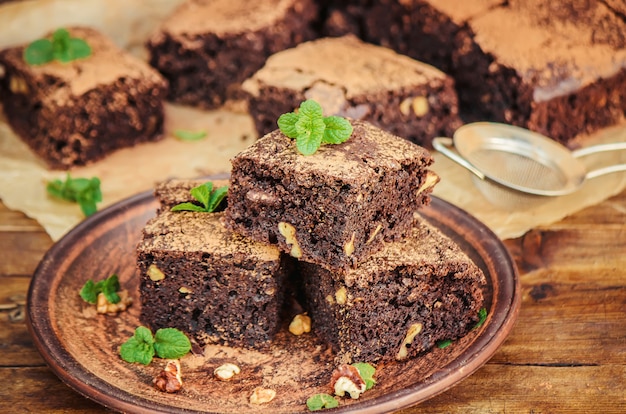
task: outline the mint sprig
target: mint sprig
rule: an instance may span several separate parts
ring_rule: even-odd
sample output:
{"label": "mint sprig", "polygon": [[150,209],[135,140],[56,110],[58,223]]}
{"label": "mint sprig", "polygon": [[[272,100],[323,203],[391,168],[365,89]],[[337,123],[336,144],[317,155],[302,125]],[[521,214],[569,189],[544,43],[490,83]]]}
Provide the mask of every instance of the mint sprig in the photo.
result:
{"label": "mint sprig", "polygon": [[59,199],[78,203],[84,215],[89,216],[93,214],[97,211],[97,203],[102,202],[102,195],[100,187],[100,181],[96,176],[90,179],[84,178],[72,178],[68,172],[65,180],[56,179],[47,183],[46,190],[52,196]]}
{"label": "mint sprig", "polygon": [[306,100],[300,104],[298,111],[284,114],[279,117],[277,123],[281,132],[288,137],[296,140],[296,147],[299,152],[304,155],[310,155],[315,153],[322,144],[339,144],[346,141],[351,136],[353,129],[349,121],[344,118],[336,116],[332,116],[324,117],[321,106],[313,100]]}
{"label": "mint sprig", "polygon": [[126,341],[120,348],[120,355],[123,360],[130,363],[140,363],[144,365],[149,365],[155,355],[160,358],[169,359],[175,359],[180,358],[188,353],[191,349],[191,343],[185,334],[176,328],[164,328],[157,330],[153,338],[152,332],[146,327],[140,326],[136,328],[133,336]]}
{"label": "mint sprig", "polygon": [[224,186],[214,189],[213,189],[213,182],[207,182],[191,189],[189,194],[202,205],[200,206],[191,202],[187,202],[181,203],[172,207],[170,211],[183,211],[206,212],[214,212],[226,196],[228,191],[228,186]]}
{"label": "mint sprig", "polygon": [[107,278],[96,283],[95,283],[90,279],[84,284],[79,293],[82,299],[89,303],[93,304],[97,304],[97,297],[99,293],[103,293],[109,303],[115,304],[119,302],[120,298],[117,293],[120,288],[119,280],[117,274],[113,274]]}
{"label": "mint sprig", "polygon": [[26,47],[24,51],[24,60],[30,65],[41,65],[56,60],[65,63],[78,59],[90,56],[92,52],[91,48],[84,39],[72,38],[66,29],[60,28],[53,33],[51,39],[46,38],[35,40]]}
{"label": "mint sprig", "polygon": [[337,400],[332,396],[328,394],[324,393],[319,393],[321,394],[316,394],[308,398],[306,402],[307,408],[311,411],[316,411],[324,409],[336,408],[339,404]]}

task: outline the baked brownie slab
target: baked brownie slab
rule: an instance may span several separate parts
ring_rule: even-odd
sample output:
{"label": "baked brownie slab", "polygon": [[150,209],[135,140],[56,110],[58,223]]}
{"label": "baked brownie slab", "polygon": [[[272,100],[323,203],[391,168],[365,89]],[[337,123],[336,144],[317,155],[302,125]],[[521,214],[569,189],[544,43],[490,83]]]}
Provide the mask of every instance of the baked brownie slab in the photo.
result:
{"label": "baked brownie slab", "polygon": [[362,42],[353,35],[337,38],[326,38],[304,43],[271,56],[261,70],[244,83],[243,89],[250,94],[249,109],[260,137],[276,128],[276,121],[280,114],[291,111],[306,99],[313,99],[320,103],[326,115],[336,115],[365,120],[396,135],[428,147],[435,136],[452,134],[461,123],[458,117],[457,98],[452,79],[433,67],[398,54],[389,49]]}
{"label": "baked brownie slab", "polygon": [[420,219],[408,237],[398,242],[386,244],[384,248],[354,270],[344,275],[335,273],[316,265],[302,262],[298,264],[312,321],[313,331],[333,346],[341,363],[372,362],[383,360],[403,360],[418,356],[442,340],[454,340],[464,335],[476,325],[483,302],[484,274],[458,246],[434,227]]}
{"label": "baked brownie slab", "polygon": [[334,270],[343,271],[355,266],[380,249],[384,241],[399,240],[410,231],[413,213],[416,208],[429,202],[432,188],[439,178],[428,169],[433,160],[427,150],[382,130],[364,121],[352,121],[353,133],[347,141],[338,145],[324,145],[313,155],[305,156],[298,153],[294,141],[277,130],[267,135],[233,158],[227,208],[225,212],[225,225],[234,231],[260,242],[276,244],[282,250],[303,261],[309,261]]}
{"label": "baked brownie slab", "polygon": [[493,121],[509,123],[539,132],[570,146],[575,146],[574,137],[620,122],[626,112],[626,100],[619,95],[626,85],[626,32],[625,7],[619,1],[537,0],[480,0],[461,2],[457,0],[351,0],[346,3],[332,4],[326,8],[325,33],[338,34],[354,31],[367,41],[387,46],[399,52],[442,69],[454,78],[459,98],[461,117],[466,121]]}
{"label": "baked brownie slab", "polygon": [[8,122],[15,131],[51,168],[66,169],[100,159],[114,150],[146,141],[155,141],[163,136],[163,102],[168,84],[157,72],[144,62],[128,54],[117,47],[107,38],[92,29],[75,27],[68,29],[71,36],[85,40],[92,49],[92,56],[67,63],[53,61],[42,65],[32,66],[26,63],[23,58],[24,46],[10,48],[0,52],[0,97]]}
{"label": "baked brownie slab", "polygon": [[208,108],[219,107],[228,97],[236,97],[240,83],[261,67],[268,56],[276,52],[293,46],[314,36],[312,23],[318,13],[313,0],[263,0],[259,1],[231,0],[192,0],[185,3],[172,14],[149,40],[147,46],[150,53],[150,63],[160,71],[170,82],[169,98],[177,102]]}
{"label": "baked brownie slab", "polygon": [[[172,212],[165,208],[162,212],[148,222],[143,231],[142,239],[137,248],[138,266],[141,279],[140,290],[142,306],[141,320],[153,329],[175,327],[189,333],[201,344],[217,343],[246,347],[265,347],[280,327],[280,317],[286,280],[290,269],[289,258],[281,253],[277,248],[248,240],[225,229],[221,223],[223,213]],[[173,182],[159,188],[157,195],[167,193],[177,198],[193,186],[180,182]],[[173,189],[180,184],[181,192]]]}

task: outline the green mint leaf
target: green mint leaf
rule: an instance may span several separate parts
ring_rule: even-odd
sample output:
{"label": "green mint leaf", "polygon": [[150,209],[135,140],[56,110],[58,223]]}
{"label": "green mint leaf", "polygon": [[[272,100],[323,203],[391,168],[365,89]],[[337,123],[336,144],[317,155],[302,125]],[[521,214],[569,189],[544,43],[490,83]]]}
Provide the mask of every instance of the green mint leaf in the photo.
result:
{"label": "green mint leaf", "polygon": [[349,121],[344,118],[336,116],[330,116],[324,118],[325,127],[322,140],[322,143],[333,144],[339,144],[346,141],[351,135],[353,131],[353,128]]}
{"label": "green mint leaf", "polygon": [[100,181],[96,176],[90,179],[82,178],[73,179],[68,172],[64,182],[58,179],[48,182],[46,187],[48,194],[56,198],[71,202],[75,202],[79,204],[84,215],[89,216],[97,211],[97,203],[102,201],[102,195],[100,187]]}
{"label": "green mint leaf", "polygon": [[164,328],[157,330],[155,336],[154,348],[158,357],[168,359],[177,359],[187,354],[191,349],[191,343],[185,334],[176,328]]}
{"label": "green mint leaf", "polygon": [[185,211],[202,212],[206,212],[206,208],[197,205],[190,202],[185,202],[174,206],[171,209],[171,211]]}
{"label": "green mint leaf", "polygon": [[316,411],[324,409],[328,409],[338,407],[339,403],[333,396],[323,393],[319,393],[321,394],[316,394],[308,398],[306,402],[307,408],[311,411]]}
{"label": "green mint leaf", "polygon": [[55,31],[52,35],[52,39],[38,39],[28,45],[24,51],[24,60],[30,65],[41,65],[52,61],[57,60],[63,63],[67,63],[80,58],[85,58],[91,55],[92,51],[91,47],[82,39],[76,38],[72,38],[66,29],[60,28]]}
{"label": "green mint leaf", "polygon": [[24,51],[23,58],[26,63],[30,65],[41,65],[49,62],[54,60],[54,51],[53,45],[51,41],[47,39],[39,39],[34,41],[27,46]]}
{"label": "green mint leaf", "polygon": [[290,112],[280,116],[277,122],[280,130],[284,134],[288,137],[293,139],[298,137],[298,134],[295,125],[299,118],[298,114],[294,112]]}
{"label": "green mint leaf", "polygon": [[209,201],[213,187],[213,182],[207,182],[191,189],[190,193],[192,197],[202,204],[207,210]]}
{"label": "green mint leaf", "polygon": [[488,314],[486,308],[481,308],[478,313],[479,320],[478,321],[476,324],[473,329],[476,329],[482,326],[486,320]]}
{"label": "green mint leaf", "polygon": [[103,281],[102,288],[102,292],[105,296],[108,302],[114,304],[119,302],[120,298],[117,292],[120,288],[118,277],[116,274],[112,274],[110,277]]}
{"label": "green mint leaf", "polygon": [[197,141],[202,139],[207,136],[207,131],[194,131],[178,129],[173,132],[174,137],[182,141]]}
{"label": "green mint leaf", "polygon": [[296,124],[296,129],[298,133],[298,137],[296,139],[296,146],[299,152],[305,155],[310,155],[315,153],[319,148],[321,144],[325,126],[324,122],[322,118],[312,118],[302,114]]}
{"label": "green mint leaf", "polygon": [[154,356],[155,352],[154,339],[151,332],[147,327],[139,326],[135,331],[134,335],[123,344],[120,349],[120,355],[123,360],[130,363],[139,363],[146,365],[150,364]]}
{"label": "green mint leaf", "polygon": [[96,284],[90,279],[84,284],[79,293],[82,299],[87,302],[91,304],[97,304],[97,296],[100,291],[96,288]]}
{"label": "green mint leaf", "polygon": [[296,139],[296,147],[299,152],[304,155],[310,155],[315,153],[322,144],[338,144],[344,142],[349,138],[353,131],[352,125],[346,119],[336,116],[324,117],[322,108],[318,103],[313,100],[307,100],[302,102],[297,112],[286,113],[280,116],[277,122],[280,130],[288,137]]}
{"label": "green mint leaf", "polygon": [[226,196],[228,190],[228,186],[224,186],[213,190],[213,182],[207,182],[199,186],[195,187],[190,190],[191,195],[204,206],[202,207],[190,202],[181,203],[171,208],[171,211],[183,211],[206,212],[214,212]]}
{"label": "green mint leaf", "polygon": [[315,101],[311,99],[301,102],[298,112],[299,117],[306,117],[312,119],[323,119],[323,111],[321,106]]}
{"label": "green mint leaf", "polygon": [[451,345],[452,344],[452,340],[448,339],[446,340],[442,340],[437,342],[437,347],[441,349],[443,349]]}
{"label": "green mint leaf", "polygon": [[72,60],[74,60],[88,57],[91,55],[92,51],[91,47],[87,43],[87,42],[82,39],[76,38],[71,38],[69,42],[69,47],[71,52]]}
{"label": "green mint leaf", "polygon": [[228,191],[228,186],[222,186],[212,191],[209,200],[207,207],[207,211],[211,212],[215,211],[220,204],[226,196]]}
{"label": "green mint leaf", "polygon": [[366,390],[370,389],[376,384],[376,380],[373,377],[376,371],[375,367],[368,363],[354,363],[351,365],[358,369],[360,375],[366,384]]}

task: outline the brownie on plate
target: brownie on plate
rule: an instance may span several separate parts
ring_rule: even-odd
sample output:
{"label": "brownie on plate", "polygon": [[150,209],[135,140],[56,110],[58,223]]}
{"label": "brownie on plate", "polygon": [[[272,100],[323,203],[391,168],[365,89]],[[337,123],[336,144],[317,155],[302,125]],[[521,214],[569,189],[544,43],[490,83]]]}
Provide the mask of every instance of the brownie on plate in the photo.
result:
{"label": "brownie on plate", "polygon": [[[251,241],[229,231],[221,224],[223,213],[184,212],[172,212],[169,207],[164,209],[146,224],[137,251],[138,266],[141,279],[140,290],[142,307],[141,312],[141,321],[153,329],[175,327],[191,335],[201,344],[215,343],[246,347],[266,347],[280,327],[280,319],[286,281],[291,267],[289,257],[281,253],[276,247]],[[192,201],[190,197],[184,198],[190,188],[200,182],[179,181],[160,186],[156,197],[169,193],[171,200]],[[182,189],[178,192],[174,189],[178,186]]]}
{"label": "brownie on plate", "polygon": [[313,155],[304,156],[297,152],[294,141],[278,130],[267,135],[233,158],[227,208],[225,212],[225,225],[232,230],[260,242],[275,244],[299,260],[308,261],[333,270],[344,271],[354,267],[381,248],[384,241],[399,240],[410,232],[414,210],[430,201],[430,193],[438,178],[429,168],[433,160],[427,150],[363,121],[352,121],[353,133],[347,141],[338,145],[324,145]]}
{"label": "brownie on plate", "polygon": [[356,269],[346,274],[335,273],[314,264],[298,262],[299,270],[304,283],[304,290],[315,333],[331,344],[341,362],[346,363],[367,361],[396,360],[400,361],[418,356],[443,340],[454,340],[464,335],[477,324],[483,303],[484,274],[456,244],[423,219],[419,218],[407,239],[387,244],[383,249],[364,262]]}
{"label": "brownie on plate", "polygon": [[168,84],[158,72],[142,61],[121,50],[107,38],[93,29],[75,27],[68,29],[71,37],[83,39],[89,44],[92,50],[91,56],[66,63],[55,61],[35,66],[27,64],[23,57],[25,46],[8,48],[0,52],[0,99],[8,122],[15,131],[48,166],[55,169],[67,169],[101,159],[114,150],[146,141],[154,141],[162,138],[164,117],[163,104]]}
{"label": "brownie on plate", "polygon": [[264,0],[258,1],[230,0],[192,0],[184,3],[167,19],[149,40],[147,45],[150,53],[150,63],[160,71],[170,82],[169,98],[177,102],[207,108],[214,108],[222,105],[230,97],[237,98],[240,83],[261,67],[269,55],[314,37],[312,24],[318,10],[312,0]]}
{"label": "brownie on plate", "polygon": [[429,148],[433,136],[452,134],[461,124],[458,114],[457,96],[452,78],[433,67],[396,53],[389,49],[362,42],[352,34],[337,38],[325,38],[304,43],[271,56],[263,67],[244,83],[243,89],[250,94],[249,109],[260,137],[276,128],[276,120],[280,114],[291,111],[306,99],[313,99],[320,103],[326,115],[337,115],[365,120],[396,135]]}

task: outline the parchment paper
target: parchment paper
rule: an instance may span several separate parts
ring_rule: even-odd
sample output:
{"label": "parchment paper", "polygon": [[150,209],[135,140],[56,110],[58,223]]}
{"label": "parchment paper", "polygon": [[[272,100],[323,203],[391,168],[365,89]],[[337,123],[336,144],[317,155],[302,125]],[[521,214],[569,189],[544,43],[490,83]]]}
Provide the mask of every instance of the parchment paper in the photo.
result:
{"label": "parchment paper", "polygon": [[[166,137],[162,142],[145,144],[129,149],[120,150],[101,161],[89,166],[70,170],[72,177],[98,177],[102,180],[103,203],[99,204],[100,209],[142,191],[151,189],[156,182],[171,177],[186,178],[230,171],[230,158],[255,141],[256,136],[251,119],[245,112],[225,108],[214,111],[204,111],[168,104],[166,108]],[[70,24],[80,24],[95,27],[113,38],[118,45],[144,58],[143,42],[160,21],[182,0],[89,0],[28,0],[0,6],[0,47],[28,42],[56,28]],[[502,239],[520,236],[530,229],[557,221],[581,209],[598,203],[622,191],[626,186],[626,173],[619,173],[590,180],[575,194],[550,200],[538,206],[508,211],[489,203],[474,186],[468,172],[440,154],[435,154],[436,161],[434,169],[441,177],[434,194],[462,208],[486,224]],[[50,171],[11,130],[4,119],[0,117],[0,198],[9,208],[21,211],[39,222],[53,239],[57,240],[83,219],[78,205],[50,199],[45,190],[45,182],[55,178],[64,178],[66,173],[61,171]],[[581,141],[588,145],[599,142],[626,141],[626,124],[603,130]],[[204,130],[209,134],[206,139],[193,142],[183,142],[174,138],[172,132],[177,129]],[[589,167],[612,162],[626,162],[626,151],[620,153],[589,157]]]}

